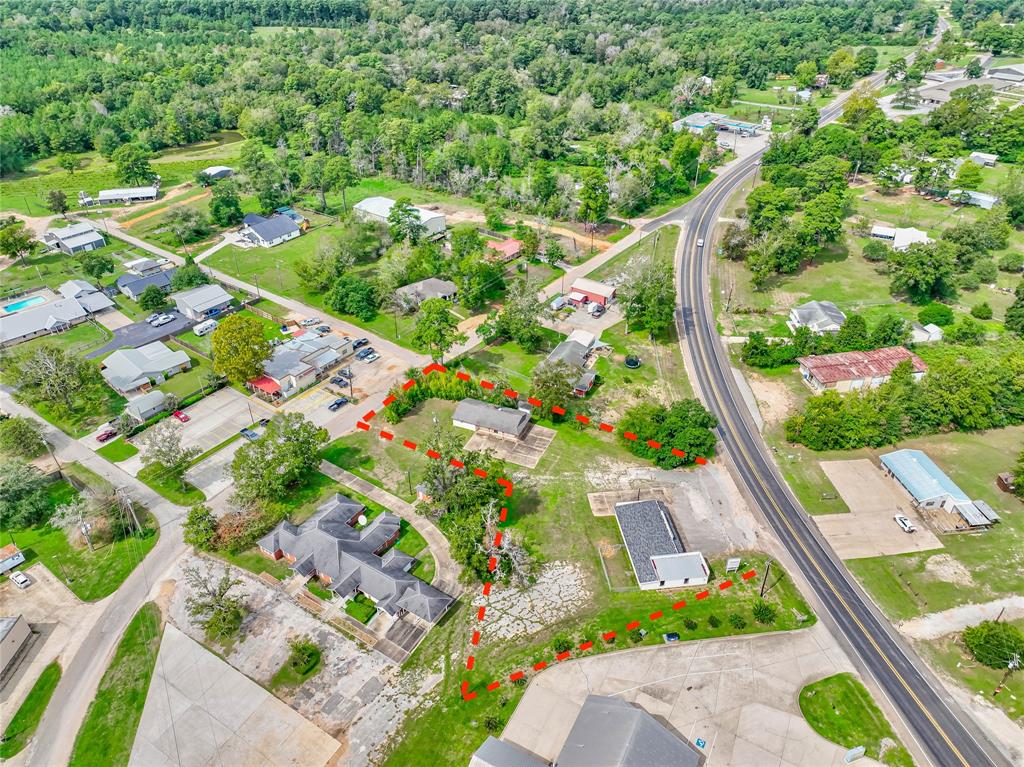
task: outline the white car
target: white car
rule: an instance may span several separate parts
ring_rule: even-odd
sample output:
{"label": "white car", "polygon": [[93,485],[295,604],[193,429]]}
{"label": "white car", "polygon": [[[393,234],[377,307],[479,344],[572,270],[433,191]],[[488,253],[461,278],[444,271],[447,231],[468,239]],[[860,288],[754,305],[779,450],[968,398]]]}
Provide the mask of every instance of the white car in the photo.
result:
{"label": "white car", "polygon": [[155,319],[150,323],[154,327],[159,327],[174,321],[174,317],[168,314],[161,314]]}
{"label": "white car", "polygon": [[909,519],[909,518],[903,515],[895,515],[894,520],[903,531],[907,533],[911,533],[916,532],[916,527]]}
{"label": "white car", "polygon": [[317,317],[318,318],[309,318],[301,320],[299,324],[304,327],[309,327],[321,324],[321,319]]}
{"label": "white car", "polygon": [[24,573],[20,571],[12,571],[9,575],[10,579],[20,588],[25,589],[31,584],[30,578]]}
{"label": "white car", "polygon": [[361,360],[367,364],[374,362],[379,359],[380,359],[380,355],[376,353],[372,353]]}
{"label": "white car", "polygon": [[165,258],[160,258],[155,261],[155,263],[161,266],[164,266],[170,264],[171,262],[169,259]]}
{"label": "white car", "polygon": [[698,238],[696,244],[698,248],[702,248],[704,245],[704,239],[702,238]]}

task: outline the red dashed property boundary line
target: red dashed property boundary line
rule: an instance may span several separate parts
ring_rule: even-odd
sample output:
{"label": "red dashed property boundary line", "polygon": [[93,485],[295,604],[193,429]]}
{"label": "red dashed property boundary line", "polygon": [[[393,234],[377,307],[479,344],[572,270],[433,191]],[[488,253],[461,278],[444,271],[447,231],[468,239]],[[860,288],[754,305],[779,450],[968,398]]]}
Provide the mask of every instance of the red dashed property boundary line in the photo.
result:
{"label": "red dashed property boundary line", "polygon": [[[470,649],[466,661],[466,671],[473,671],[476,663],[472,648],[480,645],[482,626],[487,613],[486,605],[480,605],[476,615],[477,627],[473,630],[470,639]],[[580,414],[575,414],[575,420],[585,426],[596,425],[602,432],[615,433],[615,425]],[[541,661],[533,665],[532,671],[541,671],[552,662],[561,662],[571,659],[574,653],[571,649],[556,654],[553,661]],[[370,408],[356,424],[357,429],[369,432],[371,428],[369,423],[379,413]],[[502,487],[505,497],[512,497],[514,486],[512,480],[496,476],[495,481]],[[469,702],[480,694],[469,689],[469,680],[463,679],[460,690],[463,700]],[[447,367],[433,362],[421,370],[426,377],[435,372],[448,373]],[[491,543],[494,550],[502,547],[503,531],[498,528]],[[377,432],[380,438],[389,441],[399,440],[394,433],[381,429]],[[526,671],[518,670],[508,675],[509,682],[515,682],[526,677]],[[409,450],[418,451],[421,446],[407,439],[402,439],[400,444]],[[576,654],[584,653],[593,648],[594,641],[587,641],[578,646]],[[653,623],[664,616],[664,610],[658,610],[647,615],[647,620]],[[491,692],[500,688],[503,682],[496,679],[485,686],[486,691]],[[519,392],[507,387],[502,393],[510,399],[519,400]],[[481,378],[478,382],[483,389],[495,390],[496,384]],[[606,643],[617,637],[617,631],[611,630],[600,635]],[[416,379],[410,378],[400,386],[404,392],[416,386]],[[482,585],[482,596],[489,597],[493,584],[490,580]],[[425,455],[434,460],[442,459],[442,455],[431,449],[425,449]],[[489,573],[497,570],[497,557],[491,556],[488,562]],[[639,440],[638,435],[628,431],[622,431],[620,436],[633,441]],[[487,478],[489,473],[480,467],[470,469],[476,476]],[[625,630],[632,631],[641,625],[640,619],[626,623]],[[449,464],[460,469],[466,468],[466,463],[451,457]],[[679,600],[670,607],[674,612],[687,606],[686,600]],[[472,377],[459,370],[455,375],[460,380],[471,383]],[[663,444],[652,439],[644,441],[653,449],[662,449]],[[508,507],[501,507],[499,523],[507,522]],[[395,395],[387,395],[381,404],[385,408],[396,400]],[[526,401],[535,408],[543,405],[542,401],[529,396]],[[720,592],[733,586],[733,581],[727,580],[717,586]],[[681,458],[686,458],[686,452],[670,446],[672,454]],[[695,595],[696,600],[707,599],[712,590],[705,590]],[[558,405],[550,408],[556,415],[566,415],[567,411]],[[751,570],[741,575],[743,581],[756,577],[756,571]],[[704,457],[695,457],[695,463],[703,465],[708,462]]]}

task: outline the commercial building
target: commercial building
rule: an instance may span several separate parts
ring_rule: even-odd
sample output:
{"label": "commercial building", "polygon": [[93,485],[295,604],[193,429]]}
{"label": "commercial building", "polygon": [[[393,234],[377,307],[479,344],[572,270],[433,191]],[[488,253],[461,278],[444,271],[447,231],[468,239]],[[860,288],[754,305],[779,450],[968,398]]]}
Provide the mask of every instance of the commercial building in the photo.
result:
{"label": "commercial building", "polygon": [[922,378],[928,367],[918,356],[901,346],[865,351],[854,351],[798,358],[800,373],[805,383],[817,394],[829,390],[843,392],[875,388],[888,381],[896,367],[903,362],[910,362],[913,378],[916,382]]}
{"label": "commercial building", "polygon": [[807,327],[815,335],[837,332],[846,320],[846,315],[833,303],[829,301],[811,301],[791,309],[787,325],[793,333],[800,327]]}
{"label": "commercial building", "polygon": [[330,369],[339,364],[344,357],[352,353],[351,340],[330,334],[320,336],[308,331],[274,347],[272,357],[264,363],[264,375],[248,381],[248,387],[261,398],[273,402],[289,398],[325,377]]}
{"label": "commercial building", "polygon": [[102,361],[100,367],[101,375],[114,390],[124,395],[129,395],[138,392],[148,392],[153,386],[164,382],[168,378],[191,367],[191,360],[183,350],[172,350],[161,341],[156,341],[134,349],[121,349],[114,352]]}
{"label": "commercial building", "polygon": [[241,232],[242,236],[253,245],[266,248],[272,247],[300,236],[302,230],[290,217],[276,213],[268,218],[251,212],[244,217]]}
{"label": "commercial building", "polygon": [[448,301],[455,301],[457,294],[457,287],[454,282],[434,277],[430,277],[398,288],[395,292],[405,297],[417,306],[427,299],[438,298]]}
{"label": "commercial building", "polygon": [[234,300],[233,296],[225,291],[220,285],[214,283],[199,286],[189,290],[173,294],[171,298],[179,312],[187,318],[198,321],[217,316],[229,307]]}
{"label": "commercial building", "polygon": [[[387,225],[389,216],[396,201],[387,197],[375,196],[364,199],[353,205],[353,211],[360,220]],[[446,220],[444,214],[440,212],[413,206],[425,231],[426,238],[432,238],[443,234],[446,230]]]}
{"label": "commercial building", "polygon": [[72,255],[105,247],[106,243],[104,236],[97,230],[91,222],[80,222],[56,229],[50,229],[44,234],[43,241],[51,250],[59,250],[68,255]]}
{"label": "commercial building", "polygon": [[572,284],[568,298],[570,304],[577,306],[592,302],[605,306],[615,297],[616,287],[588,278],[582,277],[576,279]]}
{"label": "commercial building", "polygon": [[871,228],[870,236],[890,243],[894,251],[902,252],[907,250],[911,244],[917,243],[926,244],[933,242],[926,232],[913,227],[900,228],[876,225]]}
{"label": "commercial building", "polygon": [[613,510],[639,586],[643,590],[666,588],[677,588],[690,585],[702,585],[707,583],[710,573],[708,565],[700,552],[687,552],[677,532],[668,509],[664,503],[654,500],[641,500],[616,504]]}
{"label": "commercial building", "polygon": [[409,573],[415,559],[394,546],[401,532],[401,519],[386,510],[367,522],[368,511],[364,505],[345,496],[337,494],[320,506],[313,516],[298,526],[285,521],[256,543],[263,553],[276,560],[285,559],[298,575],[319,579],[326,589],[348,601],[360,593],[370,598],[379,609],[393,617],[409,613],[430,624],[436,623],[453,603],[454,599]]}
{"label": "commercial building", "polygon": [[[698,750],[662,724],[644,709],[619,697],[590,694],[586,698],[560,751],[553,763],[553,767],[701,767],[705,758]],[[488,737],[469,763],[470,767],[547,767],[549,763],[512,743]]]}
{"label": "commercial building", "polygon": [[32,630],[22,614],[17,616],[0,617],[0,680],[5,680],[15,668],[32,636]]}
{"label": "commercial building", "polygon": [[756,136],[762,125],[755,123],[751,123],[737,120],[720,113],[698,112],[685,117],[672,123],[673,128],[677,133],[685,128],[696,133],[701,133],[706,127],[712,127],[718,131],[734,132],[746,136]]}
{"label": "commercial building", "polygon": [[530,425],[531,413],[526,409],[503,407],[475,399],[465,398],[458,403],[453,414],[453,425],[474,431],[506,438],[521,439]]}
{"label": "commercial building", "polygon": [[901,449],[881,456],[880,460],[886,474],[896,480],[909,493],[917,509],[942,509],[959,515],[967,527],[974,528],[986,528],[999,521],[999,516],[986,502],[972,499],[922,451],[913,449]]}

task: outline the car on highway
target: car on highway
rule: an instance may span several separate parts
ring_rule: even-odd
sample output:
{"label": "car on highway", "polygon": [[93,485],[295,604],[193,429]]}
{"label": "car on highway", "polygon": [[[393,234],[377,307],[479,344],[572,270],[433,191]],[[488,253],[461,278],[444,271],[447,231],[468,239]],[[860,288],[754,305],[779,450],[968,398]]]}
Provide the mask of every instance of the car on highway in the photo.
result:
{"label": "car on highway", "polygon": [[318,317],[316,318],[309,318],[301,320],[299,324],[304,327],[312,327],[321,324],[322,320]]}
{"label": "car on highway", "polygon": [[177,410],[172,413],[173,417],[182,423],[186,423],[191,420],[189,415],[180,410]]}
{"label": "car on highway", "polygon": [[353,342],[352,347],[354,351],[369,344],[370,342],[368,338],[360,338]]}
{"label": "car on highway", "polygon": [[909,518],[904,515],[895,515],[894,519],[897,524],[904,532],[909,533],[916,532],[917,528],[910,520]]}
{"label": "car on highway", "polygon": [[704,239],[702,238],[698,238],[696,242],[696,244],[698,248],[702,248],[704,245]]}
{"label": "car on highway", "polygon": [[20,588],[24,589],[31,585],[31,579],[24,573],[20,571],[11,571],[8,577]]}
{"label": "car on highway", "polygon": [[333,412],[336,411],[349,402],[349,399],[345,397],[339,397],[332,402],[328,405],[328,409]]}
{"label": "car on highway", "polygon": [[326,334],[331,332],[331,327],[327,325],[321,325],[314,328],[317,332],[322,334]]}
{"label": "car on highway", "polygon": [[259,439],[259,434],[251,429],[249,428],[242,428],[239,433],[246,439],[249,441],[255,441]]}
{"label": "car on highway", "polygon": [[366,364],[369,364],[376,361],[380,359],[380,355],[374,352],[364,357],[362,361]]}
{"label": "car on highway", "polygon": [[96,436],[96,440],[101,443],[104,443],[115,438],[119,434],[115,429],[107,429],[100,433]]}
{"label": "car on highway", "polygon": [[155,319],[150,323],[154,327],[159,327],[167,324],[173,322],[175,318],[171,315],[167,314],[161,314]]}

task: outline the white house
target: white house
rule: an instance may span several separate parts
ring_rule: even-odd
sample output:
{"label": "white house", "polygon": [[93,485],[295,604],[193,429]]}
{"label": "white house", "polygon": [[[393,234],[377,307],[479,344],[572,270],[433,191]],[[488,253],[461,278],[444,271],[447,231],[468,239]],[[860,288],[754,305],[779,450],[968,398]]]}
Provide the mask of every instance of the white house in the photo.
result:
{"label": "white house", "polygon": [[244,217],[241,233],[249,242],[260,247],[269,248],[301,236],[300,226],[288,216],[276,213],[268,218],[251,212]]}
{"label": "white house", "polygon": [[925,232],[914,227],[898,228],[876,225],[871,228],[871,237],[891,243],[893,250],[901,252],[906,251],[911,244],[917,243],[926,244],[934,241]]}
{"label": "white house", "polygon": [[931,323],[924,325],[917,322],[910,322],[912,343],[927,343],[941,341],[944,336],[944,332],[941,327]]}
{"label": "white house", "polygon": [[837,332],[845,321],[846,316],[834,303],[827,301],[811,301],[791,309],[787,325],[793,333],[800,327],[808,327],[813,334],[820,335],[826,333]]}
{"label": "white house", "polygon": [[154,382],[159,385],[167,378],[191,368],[191,360],[183,350],[172,350],[159,340],[134,349],[121,349],[114,352],[102,361],[100,368],[101,375],[114,390],[124,395],[149,391]]}
{"label": "white house", "polygon": [[[396,201],[392,199],[380,196],[375,196],[364,199],[352,206],[355,214],[361,220],[386,224]],[[431,238],[443,234],[446,230],[446,220],[443,213],[413,206],[426,232],[426,237]]]}
{"label": "white house", "polygon": [[999,155],[977,151],[970,153],[968,159],[981,167],[993,167],[996,165]]}
{"label": "white house", "polygon": [[200,321],[218,315],[231,305],[233,297],[217,284],[205,284],[189,290],[173,294],[171,298],[179,311],[186,317],[196,321]]}

